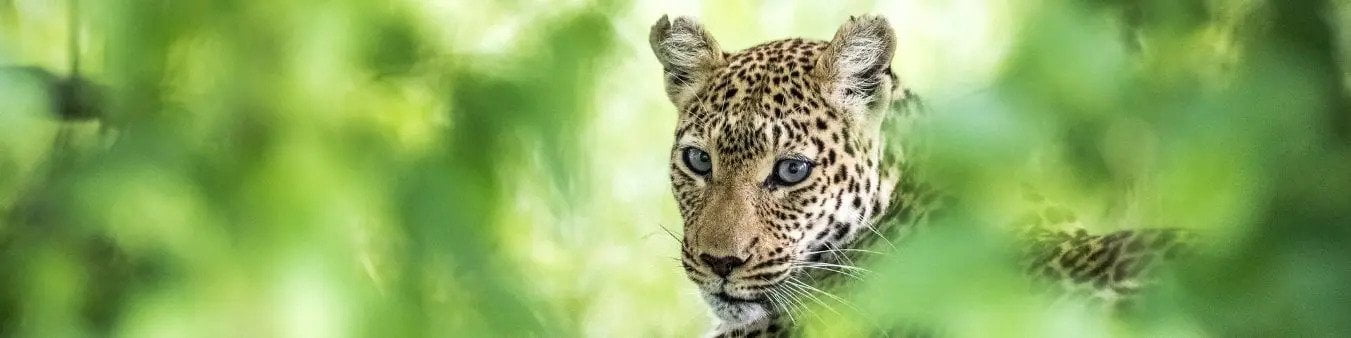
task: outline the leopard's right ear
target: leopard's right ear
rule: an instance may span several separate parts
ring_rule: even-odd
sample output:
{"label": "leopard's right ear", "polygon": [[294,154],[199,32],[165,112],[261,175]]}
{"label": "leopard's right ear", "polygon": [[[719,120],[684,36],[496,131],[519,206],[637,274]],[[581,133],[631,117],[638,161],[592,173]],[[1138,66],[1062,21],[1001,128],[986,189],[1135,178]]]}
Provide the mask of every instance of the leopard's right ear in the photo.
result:
{"label": "leopard's right ear", "polygon": [[717,43],[709,33],[694,19],[687,17],[677,17],[672,21],[663,15],[652,28],[650,34],[650,42],[654,53],[664,68],[666,90],[670,99],[678,108],[683,107],[710,78],[714,71],[725,64],[724,56]]}

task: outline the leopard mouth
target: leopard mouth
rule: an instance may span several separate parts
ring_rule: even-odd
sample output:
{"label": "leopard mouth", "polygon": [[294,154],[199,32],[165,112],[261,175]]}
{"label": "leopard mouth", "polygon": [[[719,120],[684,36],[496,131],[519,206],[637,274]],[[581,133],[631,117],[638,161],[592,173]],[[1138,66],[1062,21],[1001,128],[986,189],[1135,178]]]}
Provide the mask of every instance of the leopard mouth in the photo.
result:
{"label": "leopard mouth", "polygon": [[764,303],[766,299],[762,297],[754,299],[742,298],[733,296],[725,292],[719,292],[712,295],[717,299],[730,304],[760,303]]}

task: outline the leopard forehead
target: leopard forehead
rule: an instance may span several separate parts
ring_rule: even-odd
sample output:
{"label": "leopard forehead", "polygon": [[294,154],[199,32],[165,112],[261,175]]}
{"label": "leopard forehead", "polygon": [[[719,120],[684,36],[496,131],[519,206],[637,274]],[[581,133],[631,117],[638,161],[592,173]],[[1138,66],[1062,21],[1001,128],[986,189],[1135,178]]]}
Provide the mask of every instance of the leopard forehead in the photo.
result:
{"label": "leopard forehead", "polygon": [[829,106],[821,92],[821,85],[811,74],[820,55],[828,46],[827,42],[799,39],[785,39],[762,44],[727,56],[727,65],[714,71],[708,82],[682,110],[681,120],[675,133],[679,143],[700,142],[718,157],[719,164],[739,167],[761,159],[789,149],[804,156],[813,157],[824,151],[826,142],[840,142],[844,136],[840,131],[848,121],[837,110]]}

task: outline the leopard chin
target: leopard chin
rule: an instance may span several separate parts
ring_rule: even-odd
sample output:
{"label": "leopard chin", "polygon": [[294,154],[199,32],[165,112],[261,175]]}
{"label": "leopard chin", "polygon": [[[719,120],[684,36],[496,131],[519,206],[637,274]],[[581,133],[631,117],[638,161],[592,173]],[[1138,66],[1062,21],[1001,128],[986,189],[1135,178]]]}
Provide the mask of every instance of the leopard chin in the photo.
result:
{"label": "leopard chin", "polygon": [[732,297],[724,293],[701,292],[713,315],[725,325],[739,326],[769,319],[774,313],[767,299],[744,299]]}

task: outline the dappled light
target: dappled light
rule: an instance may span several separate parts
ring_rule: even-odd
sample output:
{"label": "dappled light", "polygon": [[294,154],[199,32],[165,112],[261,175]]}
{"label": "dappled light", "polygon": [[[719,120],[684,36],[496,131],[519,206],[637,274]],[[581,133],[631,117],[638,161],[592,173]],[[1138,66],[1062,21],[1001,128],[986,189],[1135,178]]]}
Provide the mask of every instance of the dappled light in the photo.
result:
{"label": "dappled light", "polygon": [[[0,0],[0,336],[331,337],[699,336],[715,326],[703,299],[680,265],[682,225],[668,174],[677,113],[663,89],[663,70],[649,45],[649,29],[663,14],[697,16],[728,52],[788,36],[826,40],[852,15],[871,13],[888,17],[898,40],[892,66],[902,86],[924,102],[914,122],[886,130],[889,141],[910,151],[913,172],[942,191],[943,212],[934,214],[923,232],[890,240],[887,250],[850,253],[870,257],[843,289],[800,290],[792,320],[809,336],[861,336],[903,330],[949,336],[1351,336],[1351,138],[1351,3],[1344,1],[1076,1],[1068,2],[928,1],[863,2],[393,1],[158,1]],[[1158,280],[1126,310],[1103,309],[1045,292],[1018,266],[1014,226],[1026,218],[1072,218],[1093,233],[1142,228],[1179,228],[1197,234],[1197,248],[1159,271]],[[1072,215],[1044,214],[1040,202],[1073,211]]]}

